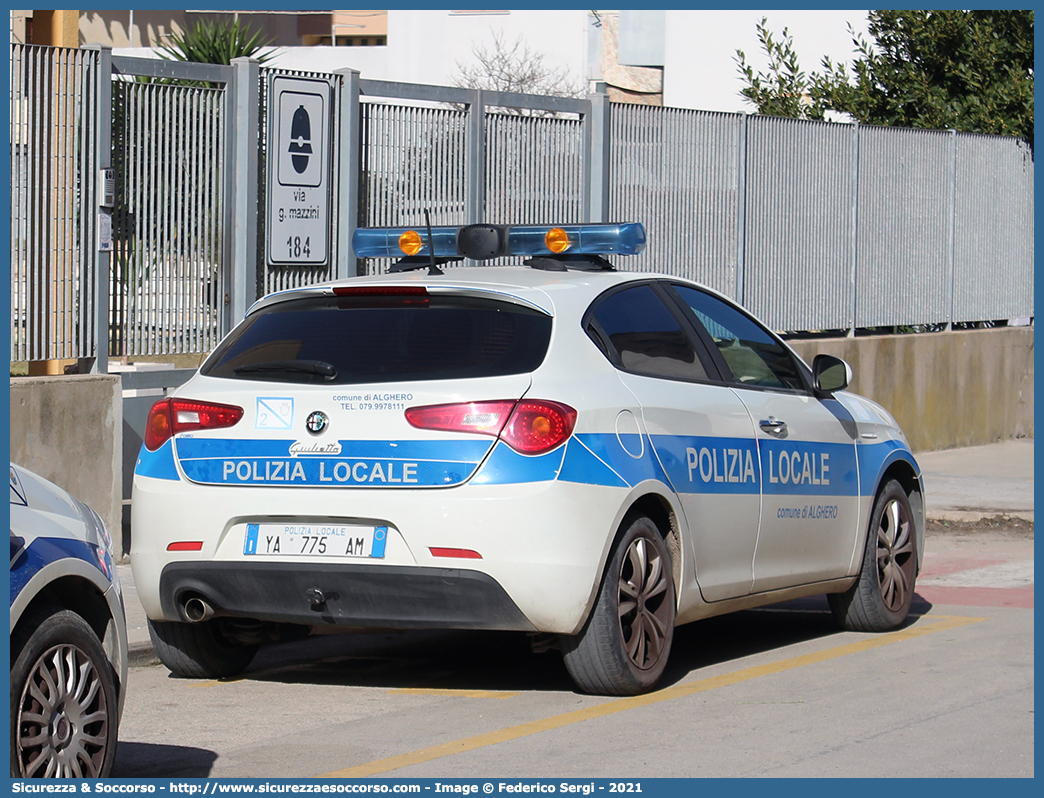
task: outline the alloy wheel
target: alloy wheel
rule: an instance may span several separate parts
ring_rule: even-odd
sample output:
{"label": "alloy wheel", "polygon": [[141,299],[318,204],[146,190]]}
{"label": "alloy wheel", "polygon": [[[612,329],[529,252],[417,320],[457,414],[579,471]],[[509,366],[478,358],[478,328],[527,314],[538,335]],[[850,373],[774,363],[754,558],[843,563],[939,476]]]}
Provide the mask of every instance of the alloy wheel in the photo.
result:
{"label": "alloy wheel", "polygon": [[619,582],[619,616],[626,654],[637,668],[645,669],[656,663],[665,645],[672,620],[671,613],[672,608],[667,600],[669,573],[664,567],[663,559],[653,548],[644,537],[637,537],[631,543],[623,560]]}
{"label": "alloy wheel", "polygon": [[877,532],[877,568],[881,596],[886,607],[893,612],[898,611],[906,603],[914,581],[913,567],[914,561],[914,545],[911,521],[900,503],[896,500],[892,500],[885,506]]}
{"label": "alloy wheel", "polygon": [[61,644],[48,649],[34,664],[23,687],[17,714],[17,743],[19,768],[23,777],[98,777],[108,748],[114,742],[110,740],[106,694],[97,667],[88,655],[75,645]]}

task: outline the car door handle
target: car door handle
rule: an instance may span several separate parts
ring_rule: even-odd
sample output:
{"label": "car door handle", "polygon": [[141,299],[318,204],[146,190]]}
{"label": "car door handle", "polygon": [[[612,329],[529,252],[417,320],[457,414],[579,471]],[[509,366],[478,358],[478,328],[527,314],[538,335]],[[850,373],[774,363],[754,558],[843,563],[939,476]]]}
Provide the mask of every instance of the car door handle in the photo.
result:
{"label": "car door handle", "polygon": [[785,436],[787,433],[787,425],[785,421],[779,420],[772,416],[769,416],[768,419],[761,420],[759,424],[762,430],[769,434],[776,436]]}

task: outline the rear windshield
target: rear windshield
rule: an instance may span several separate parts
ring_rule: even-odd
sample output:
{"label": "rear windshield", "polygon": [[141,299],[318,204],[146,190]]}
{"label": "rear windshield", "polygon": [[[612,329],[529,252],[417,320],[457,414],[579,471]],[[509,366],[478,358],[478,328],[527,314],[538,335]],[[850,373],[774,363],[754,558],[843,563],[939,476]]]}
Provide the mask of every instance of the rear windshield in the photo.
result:
{"label": "rear windshield", "polygon": [[472,297],[425,297],[317,297],[282,302],[253,315],[223,341],[200,370],[202,374],[213,377],[289,382],[339,384],[487,377],[531,372],[544,360],[551,333],[551,317],[511,303]]}

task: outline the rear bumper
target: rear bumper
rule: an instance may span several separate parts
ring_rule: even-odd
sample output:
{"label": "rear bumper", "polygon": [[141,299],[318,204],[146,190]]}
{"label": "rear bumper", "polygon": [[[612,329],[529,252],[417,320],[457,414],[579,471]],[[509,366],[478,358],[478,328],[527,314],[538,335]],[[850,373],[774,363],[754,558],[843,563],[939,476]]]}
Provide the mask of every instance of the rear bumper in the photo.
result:
{"label": "rear bumper", "polygon": [[245,617],[271,621],[321,626],[325,625],[352,628],[433,628],[537,631],[494,578],[477,571],[423,567],[374,567],[362,565],[307,563],[184,562],[166,565],[160,577],[160,598],[165,616],[186,619],[181,607],[186,599],[197,596],[210,603],[217,616]]}
{"label": "rear bumper", "polygon": [[[150,620],[184,621],[173,592],[203,578],[214,606],[238,617],[277,619],[309,624],[324,623],[308,605],[306,591],[316,588],[343,596],[336,602],[327,600],[333,624],[359,626],[523,629],[572,635],[582,626],[595,595],[604,564],[630,490],[555,481],[504,485],[467,485],[450,489],[419,490],[216,487],[138,476],[133,487],[131,560],[139,598]],[[305,555],[260,557],[243,551],[249,523],[341,523],[388,528],[384,557],[362,558]],[[479,558],[435,555],[437,549],[461,549],[480,554]],[[198,541],[199,550],[167,550],[177,541]],[[167,585],[167,569],[177,567],[178,583]],[[442,587],[447,578],[456,583],[452,590]],[[325,581],[321,585],[312,580],[321,573]]]}

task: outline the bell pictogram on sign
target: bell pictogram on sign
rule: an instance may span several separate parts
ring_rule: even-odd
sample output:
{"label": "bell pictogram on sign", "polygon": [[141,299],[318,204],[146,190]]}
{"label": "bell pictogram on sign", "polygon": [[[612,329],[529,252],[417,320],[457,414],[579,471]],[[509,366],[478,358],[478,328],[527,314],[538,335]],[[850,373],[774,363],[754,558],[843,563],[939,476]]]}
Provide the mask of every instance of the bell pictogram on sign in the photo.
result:
{"label": "bell pictogram on sign", "polygon": [[294,113],[291,126],[291,140],[287,151],[291,154],[292,165],[298,174],[303,174],[307,168],[310,156],[312,152],[310,121],[307,111],[302,104]]}

